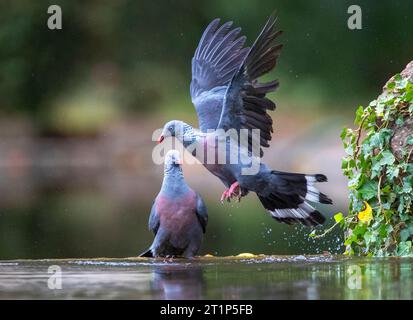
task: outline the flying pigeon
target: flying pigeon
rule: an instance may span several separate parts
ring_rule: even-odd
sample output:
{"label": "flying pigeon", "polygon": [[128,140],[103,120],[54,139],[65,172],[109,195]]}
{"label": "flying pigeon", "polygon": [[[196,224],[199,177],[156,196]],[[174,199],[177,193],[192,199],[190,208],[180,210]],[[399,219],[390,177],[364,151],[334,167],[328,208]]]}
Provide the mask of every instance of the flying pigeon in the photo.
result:
{"label": "flying pigeon", "polygon": [[[167,137],[172,136],[181,141],[185,148],[201,161],[207,169],[221,180],[228,189],[222,194],[221,201],[235,197],[239,199],[250,191],[256,193],[263,206],[267,209],[275,220],[289,224],[300,223],[309,226],[315,226],[323,223],[326,219],[307,202],[332,204],[332,200],[316,189],[314,183],[328,181],[324,174],[305,174],[282,172],[270,169],[258,160],[263,156],[262,147],[268,147],[272,134],[272,120],[267,111],[275,109],[275,105],[266,95],[276,89],[280,83],[276,80],[260,84],[257,79],[266,74],[274,68],[282,45],[275,43],[282,31],[276,31],[275,26],[276,20],[274,16],[270,16],[263,29],[251,47],[243,47],[246,39],[243,35],[238,38],[241,28],[232,28],[232,22],[227,22],[221,25],[219,19],[212,20],[204,32],[192,60],[192,79],[190,87],[191,98],[197,112],[200,129],[195,129],[187,123],[176,120],[166,123],[158,140],[159,144]],[[220,129],[225,132],[232,129],[239,133],[243,130],[249,130],[248,143],[239,144],[238,156],[248,155],[259,161],[259,170],[256,174],[242,174],[243,164],[230,162],[227,155],[223,162],[216,161],[212,163],[205,161],[205,153],[216,152],[217,130],[211,134],[210,129]],[[226,147],[229,155],[230,142],[226,142]],[[254,130],[259,130],[259,136],[252,134]],[[258,145],[254,153],[253,144]],[[202,149],[206,152],[196,152]]]}
{"label": "flying pigeon", "polygon": [[199,250],[208,220],[207,209],[201,197],[187,185],[184,179],[179,152],[175,150],[171,150],[166,154],[164,168],[164,177],[161,189],[154,202],[151,211],[148,224],[149,228],[154,234],[155,238],[150,248],[139,256],[143,257],[168,257],[181,256],[187,258],[194,257]]}

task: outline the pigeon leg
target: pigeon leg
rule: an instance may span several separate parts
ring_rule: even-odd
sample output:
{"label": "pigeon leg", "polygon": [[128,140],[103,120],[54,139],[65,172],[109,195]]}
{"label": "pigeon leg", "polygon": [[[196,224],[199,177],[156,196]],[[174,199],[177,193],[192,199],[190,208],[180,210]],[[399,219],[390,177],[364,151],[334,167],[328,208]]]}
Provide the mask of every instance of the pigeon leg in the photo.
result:
{"label": "pigeon leg", "polygon": [[230,199],[235,196],[236,196],[239,202],[242,195],[241,194],[241,189],[238,183],[239,182],[234,182],[230,187],[230,188],[224,191],[221,197],[221,201],[223,204],[224,200],[226,200],[230,203]]}
{"label": "pigeon leg", "polygon": [[229,198],[233,198],[231,197],[236,196],[239,202],[241,198],[241,189],[237,181],[230,186],[230,187],[228,191],[229,197]]}

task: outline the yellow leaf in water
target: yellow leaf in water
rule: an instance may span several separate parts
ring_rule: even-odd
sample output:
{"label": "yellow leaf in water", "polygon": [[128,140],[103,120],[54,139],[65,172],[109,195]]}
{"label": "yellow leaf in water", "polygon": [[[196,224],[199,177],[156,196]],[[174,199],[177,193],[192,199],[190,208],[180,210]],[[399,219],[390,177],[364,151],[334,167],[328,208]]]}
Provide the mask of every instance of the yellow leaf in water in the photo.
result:
{"label": "yellow leaf in water", "polygon": [[372,209],[370,205],[365,201],[364,200],[365,208],[364,210],[359,212],[358,215],[358,219],[363,222],[368,224],[373,218],[372,211]]}
{"label": "yellow leaf in water", "polygon": [[212,254],[205,254],[204,257],[209,258],[214,257]]}
{"label": "yellow leaf in water", "polygon": [[246,258],[254,258],[255,256],[254,254],[250,253],[241,253],[239,254],[235,257]]}

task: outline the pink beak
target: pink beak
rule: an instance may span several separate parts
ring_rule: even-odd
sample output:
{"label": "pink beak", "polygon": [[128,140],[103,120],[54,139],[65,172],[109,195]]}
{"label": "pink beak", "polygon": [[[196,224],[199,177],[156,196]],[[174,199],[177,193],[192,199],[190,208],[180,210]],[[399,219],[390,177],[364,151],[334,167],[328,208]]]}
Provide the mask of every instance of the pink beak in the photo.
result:
{"label": "pink beak", "polygon": [[157,143],[159,144],[163,142],[164,138],[164,136],[162,135],[158,138]]}

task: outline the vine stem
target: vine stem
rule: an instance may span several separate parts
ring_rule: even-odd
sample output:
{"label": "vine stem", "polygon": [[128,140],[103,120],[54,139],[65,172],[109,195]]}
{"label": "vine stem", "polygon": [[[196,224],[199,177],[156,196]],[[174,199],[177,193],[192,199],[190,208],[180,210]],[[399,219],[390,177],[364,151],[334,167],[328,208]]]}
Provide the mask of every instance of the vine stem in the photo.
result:
{"label": "vine stem", "polygon": [[339,223],[337,221],[336,223],[331,226],[331,227],[326,230],[321,234],[312,236],[313,239],[316,239],[321,238],[325,236],[333,230]]}
{"label": "vine stem", "polygon": [[407,159],[407,162],[409,162],[413,149],[413,147],[412,147],[409,152]]}
{"label": "vine stem", "polygon": [[377,190],[378,196],[378,200],[380,208],[380,212],[382,211],[382,207],[381,194],[381,183],[383,175],[380,175],[379,178]]}
{"label": "vine stem", "polygon": [[356,128],[357,135],[356,144],[356,148],[354,156],[354,160],[355,159],[358,157],[358,154],[360,150],[359,140],[360,142],[362,128],[365,121],[367,119],[367,115],[365,115],[360,124],[358,128],[357,130]]}

